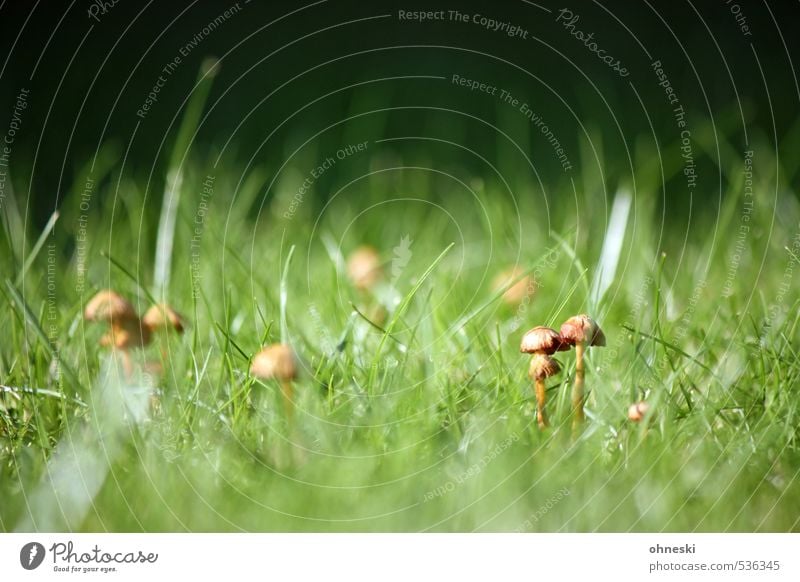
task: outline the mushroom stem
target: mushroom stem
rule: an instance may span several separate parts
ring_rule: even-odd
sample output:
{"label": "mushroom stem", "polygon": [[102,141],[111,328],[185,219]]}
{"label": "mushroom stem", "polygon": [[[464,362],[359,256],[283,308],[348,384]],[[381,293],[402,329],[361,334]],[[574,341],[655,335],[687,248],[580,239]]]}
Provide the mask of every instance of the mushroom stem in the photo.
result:
{"label": "mushroom stem", "polygon": [[578,427],[584,422],[584,379],[585,375],[584,362],[584,358],[585,342],[578,342],[575,344],[576,356],[576,375],[572,395],[573,421],[573,429]]}
{"label": "mushroom stem", "polygon": [[291,422],[293,416],[294,406],[294,393],[292,383],[288,380],[280,381],[280,385],[284,408],[285,415],[287,422]]}
{"label": "mushroom stem", "polygon": [[549,424],[545,410],[546,396],[546,389],[544,379],[537,379],[535,382],[535,389],[537,409],[537,420],[539,428],[542,429],[549,427]]}
{"label": "mushroom stem", "polygon": [[128,381],[132,379],[133,373],[133,363],[130,354],[127,349],[119,349],[114,351],[119,353],[121,357],[123,371],[125,380]]}

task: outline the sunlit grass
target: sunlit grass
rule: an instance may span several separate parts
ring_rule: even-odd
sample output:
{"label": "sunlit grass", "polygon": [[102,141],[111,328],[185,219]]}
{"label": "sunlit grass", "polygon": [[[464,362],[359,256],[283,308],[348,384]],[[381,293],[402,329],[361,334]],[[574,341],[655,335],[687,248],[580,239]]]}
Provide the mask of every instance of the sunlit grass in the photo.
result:
{"label": "sunlit grass", "polygon": [[[85,288],[77,276],[79,190],[72,192],[43,246],[31,231],[27,250],[4,239],[0,358],[0,427],[0,528],[8,531],[42,526],[88,530],[302,530],[797,531],[800,508],[798,297],[782,290],[785,273],[800,270],[797,261],[798,204],[791,195],[781,195],[778,221],[770,201],[755,215],[729,298],[722,295],[739,220],[738,182],[728,185],[721,214],[663,224],[653,192],[633,189],[630,217],[609,221],[613,198],[603,204],[563,182],[548,192],[550,215],[541,212],[541,192],[507,193],[495,179],[461,175],[472,191],[423,169],[387,170],[355,184],[323,209],[309,198],[287,219],[287,196],[279,187],[264,197],[263,176],[237,189],[238,174],[217,172],[212,199],[198,224],[198,201],[205,165],[186,162],[173,244],[170,273],[164,297],[189,318],[190,329],[135,354],[138,364],[163,360],[164,376],[106,379],[114,358],[96,344],[103,331],[82,321],[82,307],[96,289],[112,286],[143,311],[162,290],[152,276],[158,215],[132,180],[103,179],[88,217]],[[574,374],[574,352],[557,354],[565,370],[552,381],[548,407],[553,427],[544,433],[535,426],[533,393],[519,339],[533,325],[557,326],[569,316],[589,310],[606,332],[608,347],[589,350],[587,428],[576,438],[570,428],[570,389]],[[90,438],[104,455],[84,465],[100,483],[80,515],[63,516],[50,501],[54,466],[63,472],[64,452]],[[253,380],[248,361],[263,344],[290,342],[301,362],[293,420],[286,419],[277,386]],[[386,282],[373,293],[358,292],[347,279],[341,258],[364,242],[376,246],[385,262]],[[145,420],[128,410],[104,433],[102,388],[124,394],[151,386],[161,399]],[[515,264],[536,275],[537,293],[521,307],[506,306],[490,283],[497,273]],[[641,425],[627,421],[627,406],[640,399],[651,403],[651,413]],[[402,269],[391,271],[394,249],[405,236],[412,241]],[[388,313],[384,321],[367,321],[378,304]],[[649,169],[639,183],[657,183]],[[203,226],[197,245],[191,241],[197,225]]]}

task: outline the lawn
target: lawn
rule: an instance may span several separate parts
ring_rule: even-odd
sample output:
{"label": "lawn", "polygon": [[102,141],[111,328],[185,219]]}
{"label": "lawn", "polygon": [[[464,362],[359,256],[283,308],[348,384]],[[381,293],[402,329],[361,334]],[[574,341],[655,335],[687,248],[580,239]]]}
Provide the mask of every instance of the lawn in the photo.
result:
{"label": "lawn", "polygon": [[[197,120],[190,111],[173,147],[165,190],[173,204],[161,205],[161,192],[142,177],[125,173],[121,150],[103,146],[58,203],[58,213],[43,228],[26,222],[25,208],[9,209],[0,244],[0,329],[0,530],[153,531],[800,531],[800,374],[797,275],[800,252],[800,208],[796,195],[775,185],[791,183],[797,175],[777,161],[767,138],[752,138],[758,171],[748,175],[748,154],[727,146],[718,160],[719,190],[695,191],[689,204],[662,196],[662,179],[687,186],[682,159],[643,144],[632,153],[635,181],[610,163],[600,134],[592,135],[561,179],[542,184],[521,169],[514,177],[459,144],[365,126],[338,150],[323,151],[308,142],[282,166],[234,166],[186,153]],[[602,326],[608,345],[586,351],[586,423],[573,431],[570,395],[575,378],[575,351],[556,353],[563,371],[547,381],[549,429],[538,428],[528,358],[519,348],[523,332],[537,325],[553,326],[586,312]],[[95,292],[109,287],[129,299],[139,313],[163,299],[185,316],[185,333],[158,333],[147,348],[131,350],[132,370],[126,370],[121,353],[100,345],[106,326],[84,320],[84,307]],[[291,344],[299,365],[289,408],[277,382],[253,377],[250,362],[262,345]],[[365,244],[377,250],[383,275],[370,289],[358,289],[348,274],[347,258]],[[311,196],[316,179],[352,164],[369,168],[351,179],[340,178],[324,203]],[[471,162],[468,168],[436,164],[437,154],[458,149]],[[527,274],[533,278],[518,303],[505,302],[504,291]],[[643,400],[650,408],[641,423],[628,420],[629,405]],[[717,140],[706,126],[695,131],[700,148]],[[495,287],[497,275],[516,265],[517,274]],[[677,132],[662,151],[681,152]]]}

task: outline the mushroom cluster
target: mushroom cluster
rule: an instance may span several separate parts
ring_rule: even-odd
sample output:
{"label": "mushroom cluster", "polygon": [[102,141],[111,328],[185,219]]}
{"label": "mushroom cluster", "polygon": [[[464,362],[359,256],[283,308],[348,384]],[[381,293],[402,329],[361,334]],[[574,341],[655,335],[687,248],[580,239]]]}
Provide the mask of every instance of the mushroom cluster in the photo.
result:
{"label": "mushroom cluster", "polygon": [[547,327],[539,326],[533,328],[524,334],[520,348],[520,352],[532,354],[529,370],[529,377],[534,380],[537,408],[537,421],[540,428],[546,428],[549,424],[545,410],[546,398],[545,380],[550,377],[559,373],[561,369],[559,363],[551,356],[558,351],[567,351],[574,346],[576,351],[576,376],[572,394],[573,428],[579,427],[584,419],[585,378],[584,355],[586,347],[606,345],[605,337],[598,324],[587,315],[581,314],[570,318],[562,325],[559,332]]}
{"label": "mushroom cluster", "polygon": [[101,337],[99,342],[101,346],[110,348],[121,355],[125,373],[129,378],[133,372],[130,350],[136,348],[143,348],[149,344],[153,335],[160,332],[165,333],[172,329],[182,334],[184,327],[184,320],[179,314],[166,304],[159,304],[152,306],[141,319],[132,304],[119,294],[107,288],[95,294],[86,305],[83,316],[88,322],[108,324],[110,330]]}

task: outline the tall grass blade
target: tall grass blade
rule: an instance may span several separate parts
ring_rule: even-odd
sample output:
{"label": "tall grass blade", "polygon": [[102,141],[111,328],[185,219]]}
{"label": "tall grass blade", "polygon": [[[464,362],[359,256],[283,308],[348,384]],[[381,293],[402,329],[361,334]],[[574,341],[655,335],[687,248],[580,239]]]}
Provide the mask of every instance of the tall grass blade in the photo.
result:
{"label": "tall grass blade", "polygon": [[280,327],[281,343],[286,344],[288,343],[288,331],[286,314],[288,295],[288,275],[291,262],[295,249],[294,244],[290,248],[284,265],[280,282]]}
{"label": "tall grass blade", "polygon": [[615,197],[609,221],[609,225],[605,236],[598,265],[593,279],[592,290],[590,294],[590,311],[595,312],[599,303],[615,278],[625,236],[632,203],[631,194],[626,190],[620,190]]}
{"label": "tall grass blade", "polygon": [[111,466],[120,455],[126,442],[131,436],[137,425],[144,421],[151,389],[142,386],[132,385],[122,381],[123,372],[117,367],[113,355],[106,360],[94,385],[91,410],[92,422],[87,423],[82,419],[76,420],[56,447],[47,465],[43,479],[30,494],[30,513],[25,515],[16,526],[16,531],[74,531],[80,529],[104,482]]}
{"label": "tall grass blade", "polygon": [[28,255],[22,268],[18,274],[14,285],[20,285],[28,271],[44,245],[47,238],[51,233],[59,217],[59,212],[55,211],[51,216],[41,233],[31,252]]}
{"label": "tall grass blade", "polygon": [[183,175],[183,161],[195,135],[218,66],[215,62],[210,64],[204,62],[202,66],[193,92],[188,104],[173,147],[167,169],[167,177],[161,212],[159,220],[155,258],[154,279],[156,295],[163,298],[167,293],[170,281],[177,214],[180,204]]}
{"label": "tall grass blade", "polygon": [[23,314],[26,322],[34,332],[40,341],[42,346],[51,358],[58,359],[59,367],[75,386],[79,385],[79,380],[77,375],[69,365],[57,358],[55,350],[50,341],[50,339],[46,333],[42,328],[38,320],[22,296],[10,280],[6,279],[6,286],[12,302],[16,305],[19,312]]}

